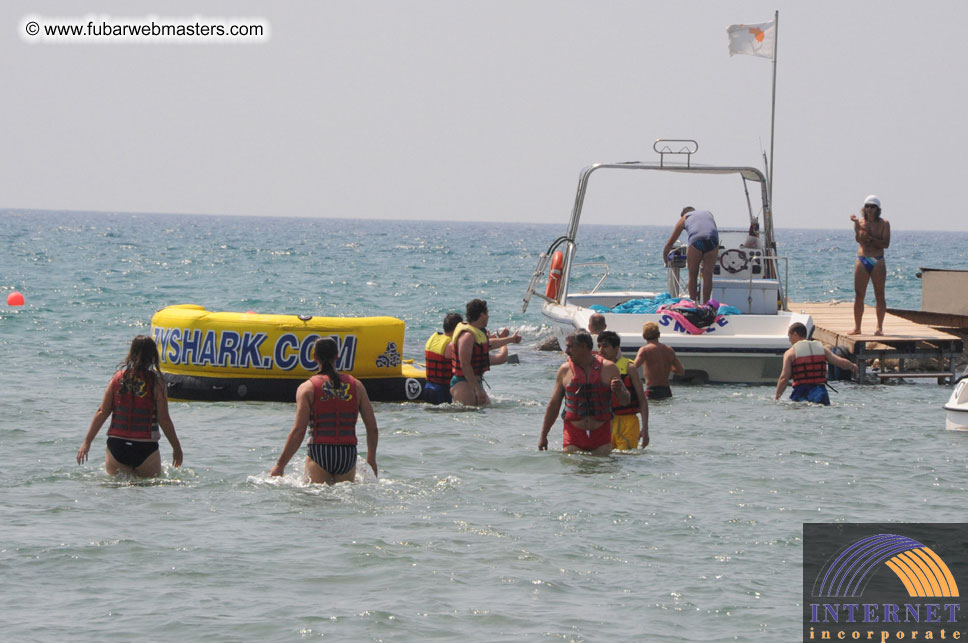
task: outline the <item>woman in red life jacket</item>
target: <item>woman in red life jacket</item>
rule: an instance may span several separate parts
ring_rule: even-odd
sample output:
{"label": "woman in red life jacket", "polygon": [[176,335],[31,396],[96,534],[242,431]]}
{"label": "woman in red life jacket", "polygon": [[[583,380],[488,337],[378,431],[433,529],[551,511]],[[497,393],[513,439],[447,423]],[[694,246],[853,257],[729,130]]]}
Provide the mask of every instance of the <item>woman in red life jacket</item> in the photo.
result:
{"label": "woman in red life jacket", "polygon": [[160,430],[164,432],[173,450],[173,466],[180,467],[184,456],[168,410],[167,388],[160,371],[158,350],[153,338],[141,334],[132,341],[126,360],[112,378],[77,455],[78,465],[86,461],[93,440],[106,420],[111,416],[104,467],[109,475],[115,475],[121,471],[143,477],[159,476],[162,468],[159,448]]}
{"label": "woman in red life jacket", "polygon": [[362,416],[367,435],[367,462],[376,476],[377,472],[376,454],[378,438],[378,427],[371,403],[362,383],[351,375],[339,373],[335,368],[339,350],[335,340],[325,336],[314,343],[314,355],[321,372],[300,385],[296,393],[297,408],[296,417],[282,453],[270,472],[272,476],[283,476],[285,467],[297,451],[309,427],[311,431],[308,443],[308,452],[305,462],[305,470],[312,482],[330,484],[355,480],[357,448],[356,424],[358,416]]}
{"label": "woman in red life jacket", "polygon": [[566,350],[569,360],[559,368],[552,396],[547,406],[539,442],[539,450],[548,450],[548,434],[556,421],[563,401],[565,406],[563,415],[564,425],[563,452],[570,453],[582,451],[597,455],[608,455],[611,451],[612,400],[614,395],[620,405],[628,405],[631,398],[628,390],[622,382],[618,369],[614,363],[592,352],[592,337],[584,331],[570,334],[565,340]]}

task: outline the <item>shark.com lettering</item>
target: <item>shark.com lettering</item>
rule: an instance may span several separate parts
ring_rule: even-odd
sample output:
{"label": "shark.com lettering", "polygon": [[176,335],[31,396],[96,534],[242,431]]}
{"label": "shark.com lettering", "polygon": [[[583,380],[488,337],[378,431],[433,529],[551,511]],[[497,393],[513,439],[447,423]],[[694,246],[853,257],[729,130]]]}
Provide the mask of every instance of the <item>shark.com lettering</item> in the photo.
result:
{"label": "shark.com lettering", "polygon": [[[284,333],[277,338],[272,346],[265,346],[269,334],[264,332],[188,329],[155,327],[154,337],[163,364],[202,367],[212,367],[291,371],[298,367],[308,371],[314,371],[318,368],[313,355],[313,345],[322,335],[310,334],[300,338],[292,333]],[[340,348],[336,368],[341,371],[352,371],[355,362],[357,345],[357,337],[353,335],[340,336],[330,335]]]}

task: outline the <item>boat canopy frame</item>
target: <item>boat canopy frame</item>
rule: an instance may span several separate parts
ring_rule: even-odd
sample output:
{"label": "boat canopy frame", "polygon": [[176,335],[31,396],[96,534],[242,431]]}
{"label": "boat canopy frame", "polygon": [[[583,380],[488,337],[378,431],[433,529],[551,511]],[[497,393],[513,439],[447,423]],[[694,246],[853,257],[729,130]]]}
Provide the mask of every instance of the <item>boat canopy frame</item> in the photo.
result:
{"label": "boat canopy frame", "polygon": [[[659,163],[635,162],[597,163],[586,167],[581,171],[574,205],[566,234],[556,240],[555,247],[566,244],[564,255],[563,270],[556,300],[561,303],[566,301],[575,251],[577,247],[576,237],[591,176],[601,170],[645,171],[690,174],[737,175],[744,181],[744,189],[749,182],[758,183],[760,187],[763,223],[764,247],[768,254],[775,257],[776,253],[773,224],[766,176],[758,168],[747,166],[711,166],[691,164],[669,164],[663,159]],[[747,198],[751,222],[757,221],[748,198]]]}

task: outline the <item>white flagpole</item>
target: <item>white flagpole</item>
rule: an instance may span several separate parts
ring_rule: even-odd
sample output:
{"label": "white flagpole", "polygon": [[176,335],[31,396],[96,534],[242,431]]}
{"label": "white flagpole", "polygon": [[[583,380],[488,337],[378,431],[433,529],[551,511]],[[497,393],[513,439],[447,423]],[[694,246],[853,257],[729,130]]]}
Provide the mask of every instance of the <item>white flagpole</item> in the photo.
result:
{"label": "white flagpole", "polygon": [[774,49],[772,58],[773,64],[773,78],[772,97],[771,120],[770,168],[769,169],[769,183],[768,190],[771,210],[772,212],[773,206],[774,160],[774,141],[775,119],[776,79],[776,68],[778,37],[778,10],[775,11],[774,34]]}

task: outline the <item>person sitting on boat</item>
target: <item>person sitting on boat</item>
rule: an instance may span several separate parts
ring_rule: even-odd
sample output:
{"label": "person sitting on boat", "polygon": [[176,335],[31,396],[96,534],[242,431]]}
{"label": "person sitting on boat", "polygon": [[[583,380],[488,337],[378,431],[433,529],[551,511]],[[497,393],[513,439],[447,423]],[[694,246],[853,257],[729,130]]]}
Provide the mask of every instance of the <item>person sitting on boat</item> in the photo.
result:
{"label": "person sitting on boat", "polygon": [[159,353],[155,341],[147,335],[139,335],[132,340],[127,357],[106,388],[104,395],[76,457],[78,465],[86,461],[93,441],[105,421],[111,416],[105,456],[105,470],[111,476],[123,472],[141,477],[154,477],[160,475],[162,468],[159,448],[160,432],[163,431],[173,450],[173,465],[180,468],[183,458],[183,453],[168,410],[167,387],[160,371]]}
{"label": "person sitting on boat", "polygon": [[879,198],[871,194],[864,202],[862,219],[851,213],[850,218],[854,226],[855,238],[858,243],[858,254],[854,272],[855,299],[854,306],[854,314],[855,326],[850,335],[860,335],[867,287],[869,282],[873,283],[875,296],[876,328],[874,335],[883,335],[883,323],[886,312],[885,287],[886,277],[886,265],[884,261],[884,250],[890,246],[890,223],[881,217],[881,206]]}
{"label": "person sitting on boat", "polygon": [[581,331],[568,335],[565,340],[565,351],[569,358],[558,370],[552,396],[547,406],[538,446],[539,450],[547,450],[549,433],[556,421],[563,401],[565,406],[562,416],[564,422],[563,451],[567,453],[589,452],[593,455],[607,455],[612,451],[611,434],[613,395],[621,405],[628,404],[631,398],[628,390],[622,382],[618,369],[614,363],[593,352],[592,338],[587,332]]}
{"label": "person sitting on boat", "polygon": [[827,363],[849,370],[856,374],[859,369],[856,364],[845,358],[835,355],[818,341],[807,339],[807,330],[804,324],[798,322],[791,325],[788,331],[788,339],[793,346],[784,353],[782,371],[778,380],[774,399],[778,400],[785,390],[792,376],[793,390],[790,397],[791,401],[806,401],[824,405],[830,404],[827,388]]}
{"label": "person sitting on boat", "polygon": [[685,370],[674,349],[660,342],[660,329],[658,323],[654,322],[643,323],[642,335],[647,343],[638,350],[634,363],[636,369],[644,365],[644,369],[646,385],[646,397],[651,400],[657,400],[671,398],[672,392],[669,383],[669,377],[672,372],[680,375],[684,374]]}
{"label": "person sitting on boat", "polygon": [[[613,394],[612,405],[614,416],[611,426],[611,441],[613,449],[628,450],[637,448],[641,440],[642,449],[649,445],[648,404],[642,384],[638,369],[633,366],[632,360],[621,355],[621,339],[618,334],[612,331],[603,331],[597,337],[598,353],[602,357],[615,363],[623,383],[630,392],[630,402],[623,405]],[[642,420],[641,425],[637,414],[641,414]]]}
{"label": "person sitting on boat", "polygon": [[296,394],[297,407],[295,420],[279,459],[270,472],[270,476],[282,476],[286,466],[298,450],[307,431],[307,426],[311,428],[305,465],[305,470],[312,482],[330,484],[355,480],[357,449],[356,422],[361,415],[367,434],[367,462],[376,476],[377,472],[376,454],[378,441],[378,425],[364,385],[351,375],[339,373],[335,368],[339,353],[337,342],[330,337],[318,338],[314,345],[314,357],[319,366],[319,373],[300,385]]}
{"label": "person sitting on boat", "polygon": [[503,337],[488,335],[486,327],[489,317],[487,302],[480,299],[474,299],[467,303],[465,311],[466,322],[459,323],[453,332],[451,351],[453,373],[450,390],[453,401],[469,406],[483,406],[490,402],[483,386],[483,374],[490,369],[492,363],[496,364],[507,359],[506,350],[501,357],[492,361],[489,354],[490,350],[498,350],[511,343],[520,343],[522,339],[518,332],[512,335],[508,333]]}
{"label": "person sitting on boat", "polygon": [[[668,265],[670,252],[684,230],[688,234],[687,265],[689,274],[688,281],[689,295],[692,300],[698,303],[703,303],[709,300],[712,291],[713,273],[718,253],[719,241],[718,229],[712,213],[707,210],[697,210],[690,206],[682,210],[681,216],[663,250],[663,261]],[[702,274],[702,300],[698,300],[698,290],[697,279],[701,268]]]}
{"label": "person sitting on boat", "polygon": [[443,332],[435,332],[427,341],[425,347],[426,375],[426,382],[423,392],[424,401],[435,404],[451,403],[450,384],[453,373],[451,352],[447,352],[452,342],[452,337],[455,327],[464,320],[459,313],[451,312],[446,315],[443,321]]}

